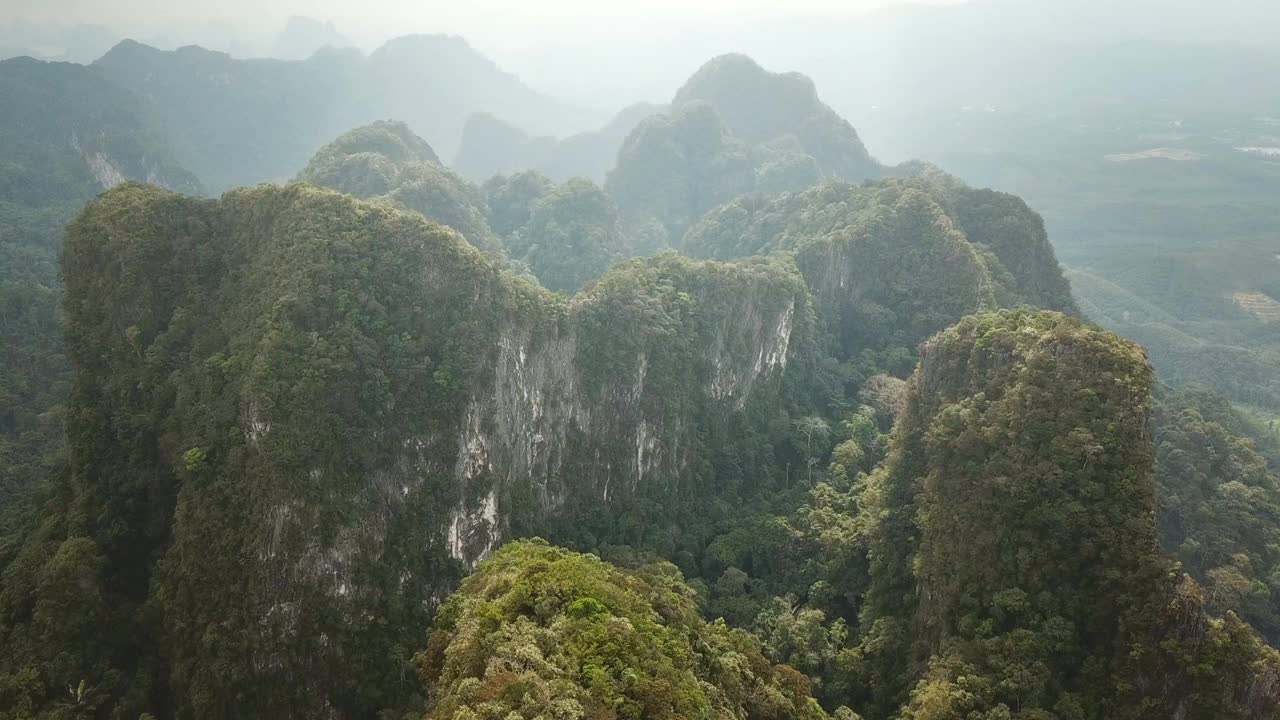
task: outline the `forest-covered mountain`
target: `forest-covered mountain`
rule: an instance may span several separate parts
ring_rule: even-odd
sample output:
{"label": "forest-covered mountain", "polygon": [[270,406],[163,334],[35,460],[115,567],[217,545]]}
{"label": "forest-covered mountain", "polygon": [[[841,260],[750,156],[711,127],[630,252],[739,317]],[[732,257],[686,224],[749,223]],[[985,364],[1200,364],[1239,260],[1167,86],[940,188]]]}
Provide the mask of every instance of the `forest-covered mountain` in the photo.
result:
{"label": "forest-covered mountain", "polygon": [[867,490],[870,579],[863,608],[864,651],[851,660],[859,670],[879,679],[880,696],[871,705],[891,708],[906,699],[901,717],[989,717],[995,708],[1038,710],[1050,717],[1256,717],[1277,712],[1273,681],[1280,668],[1280,655],[1252,636],[1232,614],[1221,620],[1206,616],[1200,591],[1157,552],[1152,447],[1147,427],[1152,376],[1141,349],[1110,334],[1053,314],[1000,313],[968,318],[925,343],[884,465],[873,474]]}
{"label": "forest-covered mountain", "polygon": [[[468,176],[447,167],[421,123],[479,134],[463,148],[484,152],[485,124],[541,102],[455,41],[414,37],[370,55],[326,51],[300,62],[243,61],[191,47],[168,54],[126,42],[92,67],[0,62],[0,93],[27,103],[0,115],[0,131],[22,142],[2,229],[40,227],[10,252],[23,275],[5,283],[6,370],[14,368],[2,480],[32,496],[0,529],[0,718],[708,718],[842,720],[1280,719],[1280,550],[1280,446],[1220,396],[1159,386],[1143,348],[1083,319],[1040,216],[1015,195],[973,188],[925,163],[883,167],[803,75],[770,73],[740,54],[707,62],[657,115],[620,117],[609,129],[538,156],[529,138],[508,133],[513,160],[479,152]],[[604,182],[519,169],[524,163],[592,156],[618,142]],[[393,104],[340,105],[350,88],[395,88]],[[182,161],[210,186],[293,177],[204,198]],[[435,97],[411,92],[429,76],[454,86]]]}

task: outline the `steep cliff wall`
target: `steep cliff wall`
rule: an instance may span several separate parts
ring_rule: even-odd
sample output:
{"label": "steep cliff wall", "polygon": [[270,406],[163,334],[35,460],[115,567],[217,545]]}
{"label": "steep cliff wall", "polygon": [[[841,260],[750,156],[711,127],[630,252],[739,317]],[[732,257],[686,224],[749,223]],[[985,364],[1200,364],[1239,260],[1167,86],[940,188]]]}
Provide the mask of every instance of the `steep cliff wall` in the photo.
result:
{"label": "steep cliff wall", "polygon": [[[104,566],[91,573],[102,607],[149,608],[131,635],[164,639],[148,648],[125,636],[101,648],[107,670],[91,678],[142,710],[161,702],[192,718],[236,712],[314,717],[356,717],[405,689],[395,678],[435,605],[468,569],[514,532],[648,502],[657,507],[728,492],[707,470],[727,428],[767,422],[747,407],[778,402],[792,364],[812,346],[812,309],[803,281],[792,264],[764,260],[730,266],[667,255],[618,267],[581,296],[562,300],[503,271],[455,233],[411,214],[305,186],[262,186],[202,202],[136,184],[105,194],[73,223],[65,250],[70,348],[77,371],[70,424],[72,505],[65,535],[87,545]],[[64,546],[56,530],[33,544],[33,564]],[[37,628],[18,624],[16,642],[37,644]],[[138,666],[118,666],[122,645],[138,652]],[[762,465],[750,477],[767,484],[781,475]]]}

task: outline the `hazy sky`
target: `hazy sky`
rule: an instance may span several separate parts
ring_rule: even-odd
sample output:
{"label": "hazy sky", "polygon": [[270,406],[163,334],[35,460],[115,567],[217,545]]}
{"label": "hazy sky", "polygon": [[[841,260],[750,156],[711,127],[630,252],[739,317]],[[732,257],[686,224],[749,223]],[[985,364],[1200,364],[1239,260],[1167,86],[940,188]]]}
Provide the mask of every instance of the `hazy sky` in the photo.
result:
{"label": "hazy sky", "polygon": [[[748,14],[854,14],[882,5],[903,4],[909,0],[710,0],[447,0],[272,0],[223,0],[213,3],[176,2],[161,0],[4,0],[0,15],[36,19],[77,19],[100,22],[148,18],[225,19],[267,15],[277,17],[297,14],[351,21],[391,22],[434,18],[440,22],[488,23],[535,17],[539,19],[578,17],[633,19],[660,17],[710,17]],[[913,0],[919,3],[954,2],[958,0]]]}
{"label": "hazy sky", "polygon": [[[564,35],[579,32],[618,31],[620,26],[651,31],[677,19],[683,25],[711,23],[721,18],[750,19],[804,15],[856,15],[885,5],[904,4],[909,0],[675,0],[270,0],[219,0],[215,2],[187,2],[168,0],[0,0],[0,21],[20,19],[107,24],[118,30],[179,22],[229,21],[241,24],[251,19],[261,24],[263,32],[275,32],[281,19],[290,15],[304,15],[333,21],[356,39],[415,31],[462,33],[482,43],[504,47],[533,42],[538,34]],[[910,0],[916,4],[941,4],[963,0]]]}
{"label": "hazy sky", "polygon": [[[899,86],[898,65],[910,65],[922,55],[989,54],[990,44],[1026,46],[1033,56],[1051,44],[1058,56],[1071,57],[1071,44],[1089,48],[1142,36],[1189,42],[1252,43],[1274,49],[1274,28],[1280,26],[1280,0],[680,0],[0,0],[0,44],[57,57],[58,33],[39,33],[37,28],[9,27],[12,21],[102,24],[109,30],[92,50],[101,53],[122,36],[168,49],[193,43],[241,57],[269,55],[288,15],[301,15],[334,23],[344,38],[368,52],[392,37],[412,33],[453,33],[535,88],[605,115],[633,101],[666,101],[685,78],[710,57],[727,52],[745,52],[774,70],[797,70],[810,75],[834,98],[845,88],[850,98],[879,97],[879,89]],[[886,6],[968,4],[954,12],[899,12],[867,15]],[[989,68],[993,80],[1007,75],[1008,68]]]}

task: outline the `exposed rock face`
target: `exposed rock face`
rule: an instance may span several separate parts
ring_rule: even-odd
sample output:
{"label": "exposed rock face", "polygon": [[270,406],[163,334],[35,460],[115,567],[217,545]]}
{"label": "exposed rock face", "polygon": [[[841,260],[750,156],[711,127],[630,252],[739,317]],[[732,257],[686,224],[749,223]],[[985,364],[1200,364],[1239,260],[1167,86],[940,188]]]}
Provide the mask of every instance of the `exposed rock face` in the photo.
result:
{"label": "exposed rock face", "polygon": [[846,353],[889,345],[910,347],[967,314],[996,307],[1030,304],[1073,312],[1069,289],[1037,216],[1028,210],[1002,222],[981,220],[990,211],[974,211],[976,195],[989,204],[988,191],[975,191],[950,178],[889,179],[860,185],[828,182],[803,192],[778,195],[747,195],[713,210],[685,234],[682,246],[690,256],[727,259],[780,252],[794,257],[824,316]]}
{"label": "exposed rock face", "polygon": [[383,120],[350,130],[320,149],[300,173],[297,179],[367,199],[375,199],[418,212],[430,219],[456,230],[477,248],[500,255],[500,245],[487,220],[488,211],[482,190],[442,165],[430,145],[415,135],[403,122]]}
{"label": "exposed rock face", "polygon": [[[749,423],[748,405],[775,402],[790,363],[811,333],[811,300],[793,264],[764,261],[730,265],[667,256],[623,265],[571,301],[557,298],[502,271],[454,233],[414,215],[305,186],[261,187],[229,193],[219,201],[199,201],[127,184],[92,204],[71,229],[66,254],[71,351],[78,367],[73,474],[84,505],[148,501],[153,517],[122,538],[94,530],[108,562],[149,573],[138,546],[163,554],[153,600],[167,630],[176,693],[233,704],[247,686],[270,688],[245,709],[327,717],[364,705],[345,654],[422,628],[435,604],[471,566],[516,531],[584,507],[597,514],[642,497],[674,499],[708,492],[700,473],[715,445],[704,434],[728,422]],[[257,639],[249,646],[208,647],[204,626],[215,618],[225,631]],[[389,644],[384,651],[360,654],[368,673],[386,672],[396,653]],[[172,534],[150,535],[172,514]],[[155,496],[177,498],[166,510]]]}

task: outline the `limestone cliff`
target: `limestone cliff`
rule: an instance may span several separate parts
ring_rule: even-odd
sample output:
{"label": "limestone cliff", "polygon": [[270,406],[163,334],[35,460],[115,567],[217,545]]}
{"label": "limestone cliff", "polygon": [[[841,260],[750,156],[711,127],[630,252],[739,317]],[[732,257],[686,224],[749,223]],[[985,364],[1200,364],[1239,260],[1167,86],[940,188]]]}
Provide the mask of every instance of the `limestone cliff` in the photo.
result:
{"label": "limestone cliff", "polygon": [[[179,710],[199,718],[215,708],[308,717],[351,716],[379,703],[368,693],[386,693],[410,640],[462,574],[512,533],[584,514],[600,517],[643,501],[660,505],[728,492],[706,470],[728,429],[763,424],[769,416],[746,408],[780,403],[780,389],[811,349],[813,308],[795,266],[773,260],[724,265],[667,255],[620,266],[579,297],[562,299],[506,273],[455,233],[417,215],[306,186],[259,186],[205,202],[138,185],[125,185],[101,197],[74,222],[65,251],[70,349],[77,371],[69,432],[77,523],[69,534],[86,537],[103,557],[103,602],[123,608],[144,602],[151,610],[138,632],[165,637],[158,651],[171,667],[157,677],[137,668],[126,683],[167,683]],[[781,475],[761,466],[752,476],[765,483]]]}

